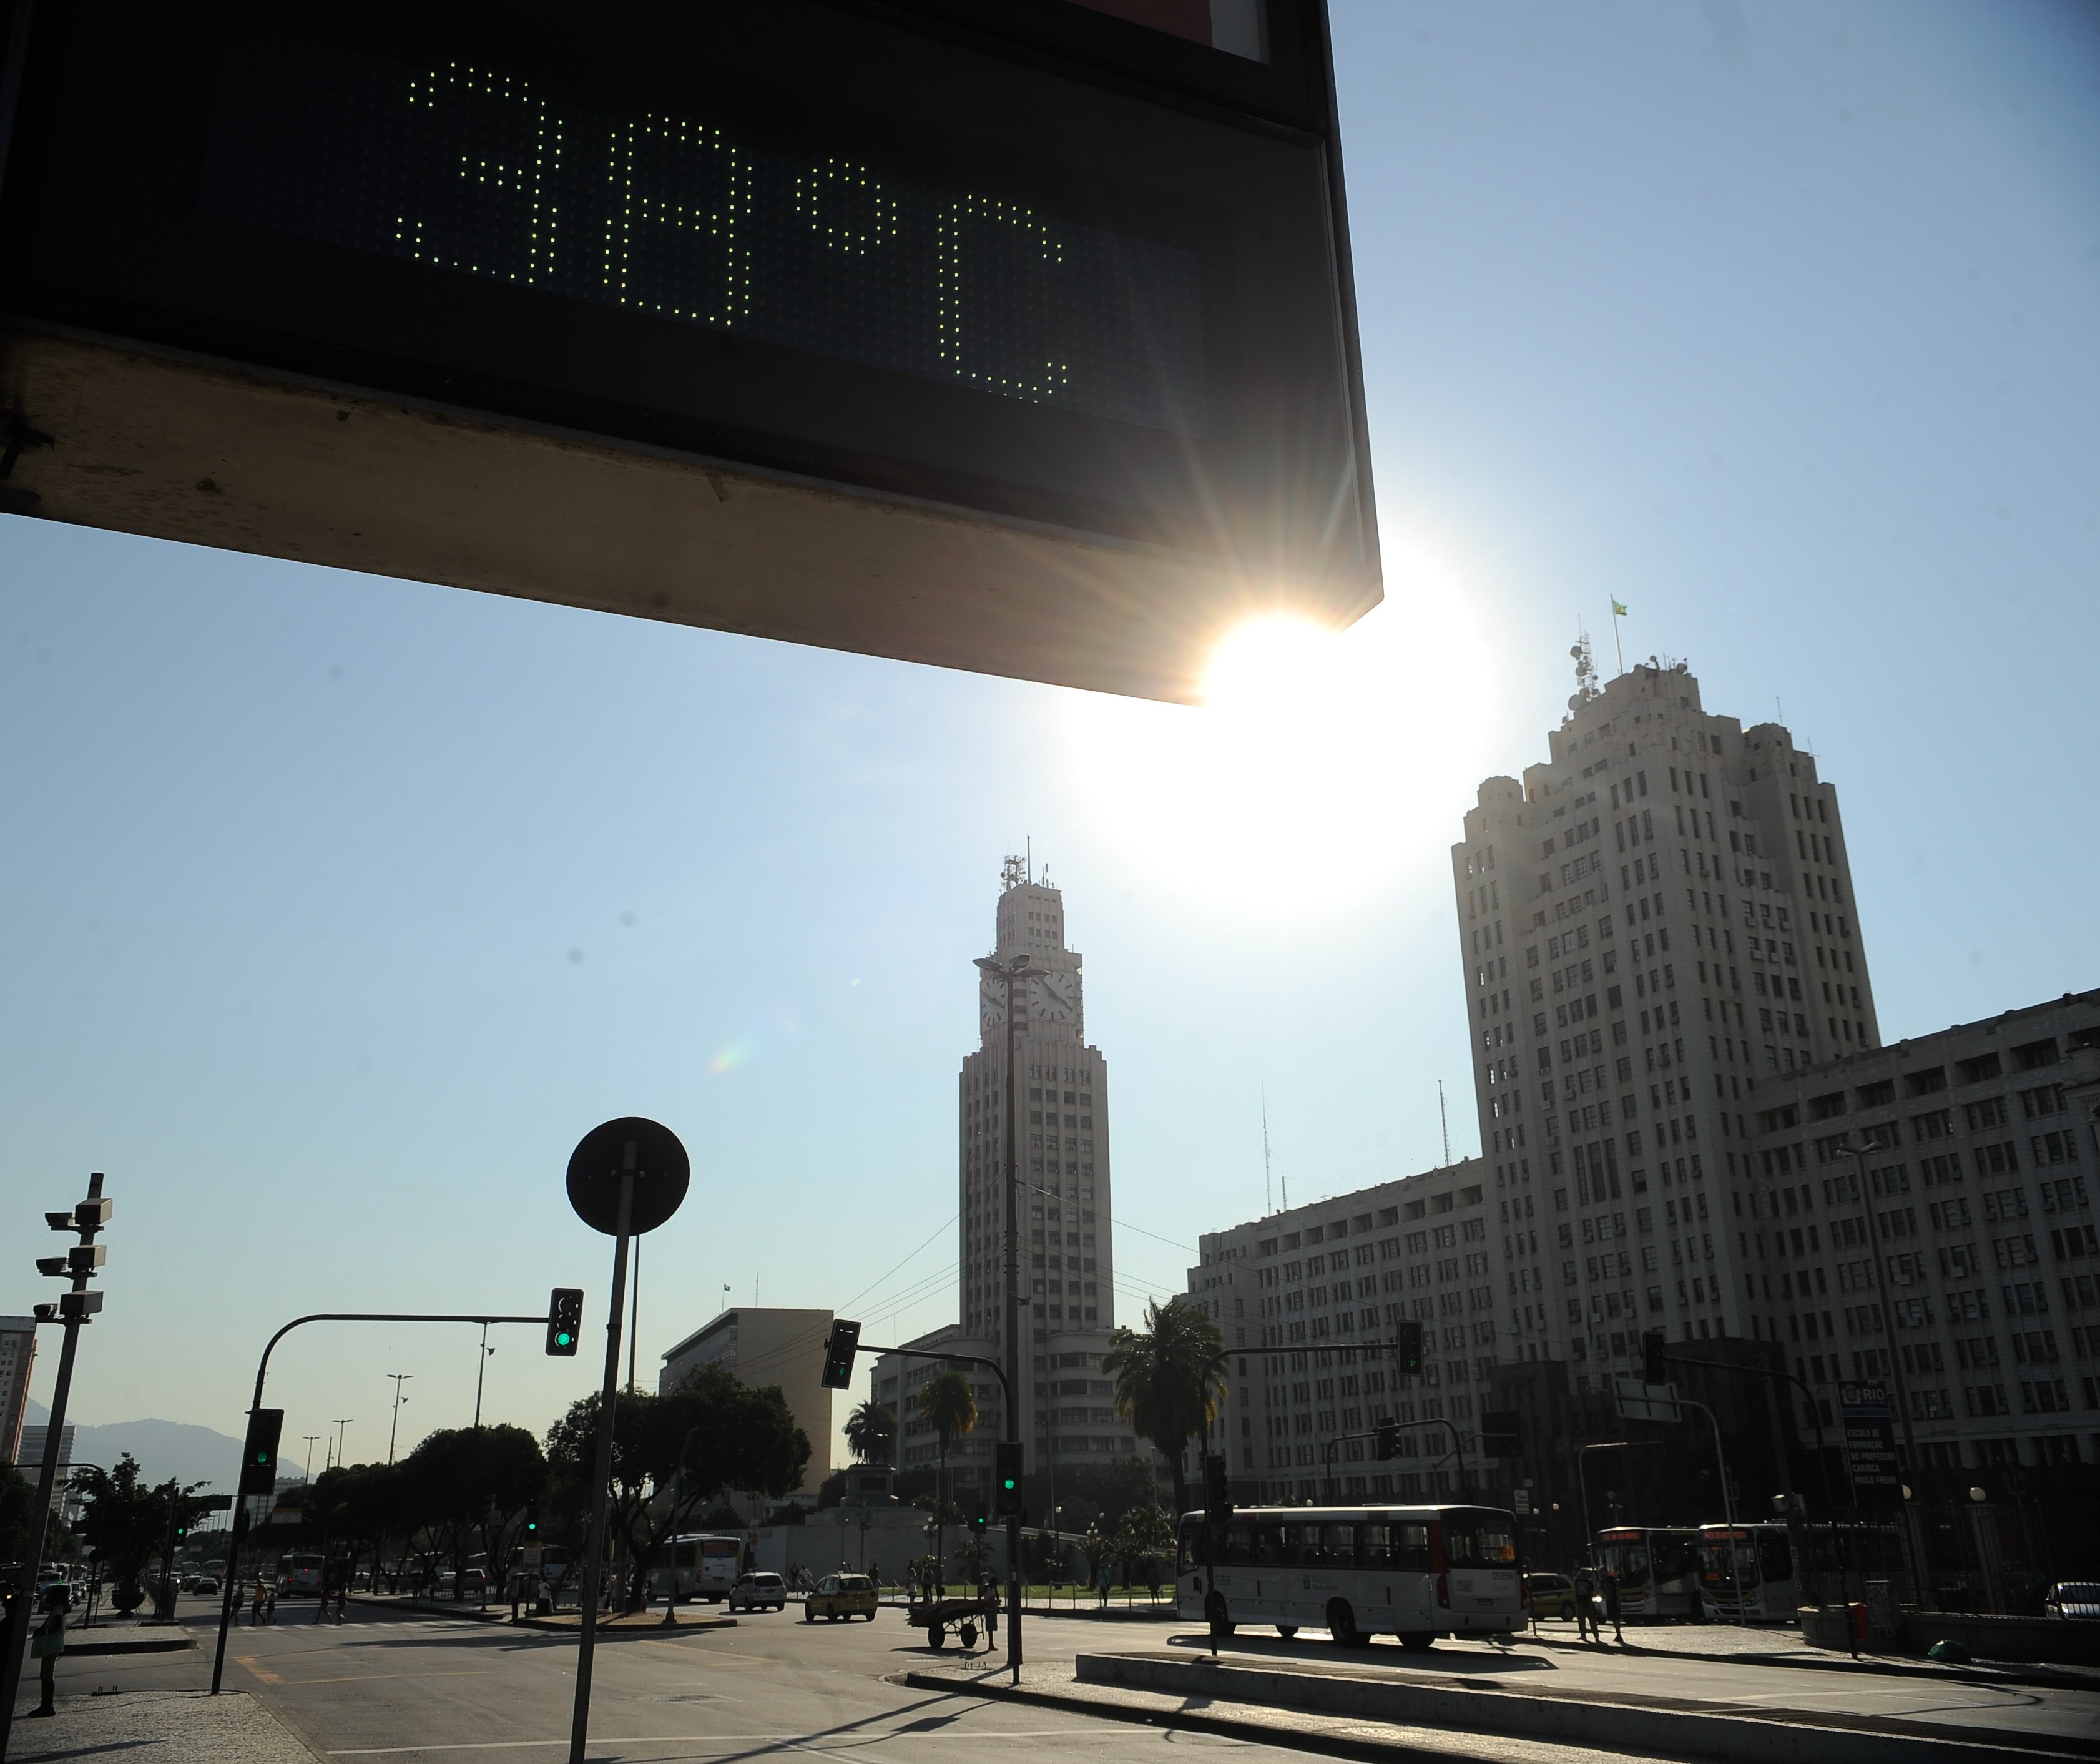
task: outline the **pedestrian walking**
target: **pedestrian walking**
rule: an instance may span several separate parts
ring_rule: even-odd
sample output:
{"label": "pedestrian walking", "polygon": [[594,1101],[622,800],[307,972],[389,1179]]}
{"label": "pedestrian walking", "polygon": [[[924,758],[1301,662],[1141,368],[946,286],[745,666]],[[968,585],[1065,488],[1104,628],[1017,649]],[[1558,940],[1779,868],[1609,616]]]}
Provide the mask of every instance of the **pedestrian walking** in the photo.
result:
{"label": "pedestrian walking", "polygon": [[1596,1581],[1591,1567],[1586,1563],[1578,1566],[1573,1577],[1576,1614],[1578,1628],[1578,1641],[1590,1638],[1595,1629],[1595,1613],[1593,1603],[1596,1594]]}
{"label": "pedestrian walking", "polygon": [[883,1589],[883,1582],[880,1565],[879,1560],[871,1565],[870,1572],[872,1582],[876,1589],[879,1602]]}
{"label": "pedestrian walking", "polygon": [[55,1673],[58,1658],[64,1650],[67,1616],[71,1603],[68,1589],[61,1583],[47,1588],[43,1595],[43,1620],[34,1634],[31,1646],[32,1656],[40,1660],[40,1703],[29,1713],[36,1718],[55,1717]]}
{"label": "pedestrian walking", "polygon": [[334,1622],[339,1625],[346,1622],[347,1601],[350,1588],[350,1576],[347,1570],[337,1581],[334,1605]]}
{"label": "pedestrian walking", "polygon": [[[1613,1626],[1616,1641],[1622,1646],[1624,1642],[1621,1619],[1621,1597],[1619,1573],[1615,1570],[1607,1570],[1602,1578],[1601,1591],[1605,1614]],[[1601,1626],[1599,1637],[1601,1641]]]}
{"label": "pedestrian walking", "polygon": [[980,1577],[979,1593],[983,1611],[986,1650],[990,1651],[996,1646],[998,1625],[1000,1602],[997,1583],[987,1570]]}
{"label": "pedestrian walking", "polygon": [[258,1626],[262,1621],[266,1595],[266,1586],[263,1580],[259,1575],[254,1586],[249,1619],[251,1627]]}
{"label": "pedestrian walking", "polygon": [[276,1620],[276,1611],[277,1598],[277,1589],[274,1581],[267,1583],[264,1611],[265,1621],[274,1625]]}

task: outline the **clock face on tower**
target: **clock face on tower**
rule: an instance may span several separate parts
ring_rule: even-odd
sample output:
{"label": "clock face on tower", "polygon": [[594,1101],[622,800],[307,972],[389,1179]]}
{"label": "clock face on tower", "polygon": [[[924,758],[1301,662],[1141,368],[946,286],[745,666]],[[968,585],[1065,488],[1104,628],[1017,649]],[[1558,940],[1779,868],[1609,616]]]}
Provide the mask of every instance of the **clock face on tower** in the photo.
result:
{"label": "clock face on tower", "polygon": [[1039,982],[1041,1001],[1048,1020],[1066,1024],[1076,1021],[1079,1007],[1079,981],[1076,974],[1053,972]]}
{"label": "clock face on tower", "polygon": [[980,1012],[981,1032],[987,1040],[1004,1030],[1006,1021],[1006,986],[1004,982],[986,979],[980,981]]}

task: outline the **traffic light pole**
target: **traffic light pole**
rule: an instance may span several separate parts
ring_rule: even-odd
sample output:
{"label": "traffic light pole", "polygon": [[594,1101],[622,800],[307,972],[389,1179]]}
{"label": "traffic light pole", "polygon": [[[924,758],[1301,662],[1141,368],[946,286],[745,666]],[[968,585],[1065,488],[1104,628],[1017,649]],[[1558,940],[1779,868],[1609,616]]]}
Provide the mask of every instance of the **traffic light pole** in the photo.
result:
{"label": "traffic light pole", "polygon": [[[496,1324],[546,1324],[548,1316],[382,1313],[315,1313],[297,1317],[280,1328],[270,1337],[259,1359],[249,1414],[261,1411],[270,1358],[279,1342],[292,1330],[307,1324],[321,1321],[457,1323],[484,1325]],[[222,1591],[222,1605],[210,1690],[214,1696],[221,1692],[227,1639],[236,1603],[240,1547],[249,1526],[246,1497],[237,1496]]]}
{"label": "traffic light pole", "polygon": [[571,1764],[585,1764],[594,1658],[595,1625],[606,1541],[607,1490],[611,1478],[620,1351],[635,1180],[631,1157],[629,1167],[620,1172],[612,1287],[609,1308],[606,1354],[598,1429],[585,1572],[579,1603],[580,1631],[570,1754]]}

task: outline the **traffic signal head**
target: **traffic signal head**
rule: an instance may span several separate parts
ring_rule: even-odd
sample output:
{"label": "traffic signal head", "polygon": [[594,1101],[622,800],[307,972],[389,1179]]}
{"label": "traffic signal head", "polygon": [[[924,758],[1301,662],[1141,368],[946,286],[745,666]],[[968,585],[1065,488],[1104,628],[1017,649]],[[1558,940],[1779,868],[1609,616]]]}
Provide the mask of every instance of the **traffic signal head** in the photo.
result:
{"label": "traffic signal head", "polygon": [[527,1541],[536,1541],[540,1527],[540,1515],[536,1505],[527,1507],[523,1524],[523,1534]]}
{"label": "traffic signal head", "polygon": [[274,1492],[275,1470],[284,1416],[282,1409],[258,1409],[250,1412],[244,1448],[239,1491],[241,1495],[268,1495]]}
{"label": "traffic signal head", "polygon": [[1420,1320],[1401,1320],[1396,1325],[1396,1356],[1401,1375],[1418,1376],[1423,1369],[1423,1328]]}
{"label": "traffic signal head", "polygon": [[1662,1386],[1668,1382],[1665,1355],[1667,1337],[1661,1331],[1648,1331],[1641,1337],[1641,1344],[1643,1382],[1650,1386]]}
{"label": "traffic signal head", "polygon": [[1206,1454],[1203,1461],[1206,1518],[1214,1523],[1225,1523],[1230,1519],[1232,1510],[1227,1471],[1227,1460],[1222,1453]]}
{"label": "traffic signal head", "polygon": [[854,1320],[835,1320],[825,1344],[823,1373],[819,1382],[823,1388],[843,1390],[850,1387],[861,1324]]}
{"label": "traffic signal head", "polygon": [[1390,1418],[1380,1420],[1375,1424],[1374,1455],[1379,1461],[1390,1461],[1399,1455],[1399,1428],[1396,1421]]}
{"label": "traffic signal head", "polygon": [[986,1528],[988,1523],[987,1510],[982,1498],[973,1501],[970,1518],[970,1523],[973,1530],[982,1532]]}
{"label": "traffic signal head", "polygon": [[1021,1480],[1024,1466],[1023,1444],[1017,1441],[1002,1441],[995,1443],[995,1508],[1001,1518],[1020,1517],[1021,1511]]}
{"label": "traffic signal head", "polygon": [[545,1352],[550,1356],[572,1357],[578,1352],[585,1293],[580,1289],[554,1289],[550,1294]]}

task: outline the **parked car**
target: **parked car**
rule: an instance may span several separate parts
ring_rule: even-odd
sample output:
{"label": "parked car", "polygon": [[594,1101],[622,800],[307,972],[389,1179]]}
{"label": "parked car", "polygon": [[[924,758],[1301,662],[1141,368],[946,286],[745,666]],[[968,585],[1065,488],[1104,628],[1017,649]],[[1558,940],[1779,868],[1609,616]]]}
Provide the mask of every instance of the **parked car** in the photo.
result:
{"label": "parked car", "polygon": [[726,1607],[730,1611],[771,1609],[783,1611],[787,1602],[787,1589],[781,1575],[767,1572],[746,1572],[735,1581],[726,1595]]}
{"label": "parked car", "polygon": [[2051,1586],[2043,1605],[2045,1616],[2053,1619],[2100,1622],[2100,1583],[2062,1582]]}
{"label": "parked car", "polygon": [[1533,1617],[1556,1617],[1570,1621],[1576,1616],[1579,1597],[1570,1577],[1555,1572],[1535,1572],[1524,1576],[1524,1598],[1527,1613]]}
{"label": "parked car", "polygon": [[827,1576],[805,1599],[804,1621],[813,1622],[820,1616],[832,1622],[861,1616],[874,1621],[878,1603],[876,1589],[871,1579],[864,1574],[849,1573]]}

